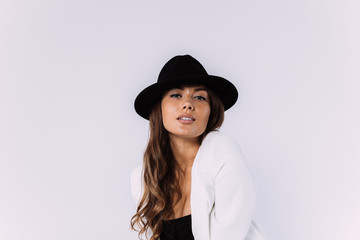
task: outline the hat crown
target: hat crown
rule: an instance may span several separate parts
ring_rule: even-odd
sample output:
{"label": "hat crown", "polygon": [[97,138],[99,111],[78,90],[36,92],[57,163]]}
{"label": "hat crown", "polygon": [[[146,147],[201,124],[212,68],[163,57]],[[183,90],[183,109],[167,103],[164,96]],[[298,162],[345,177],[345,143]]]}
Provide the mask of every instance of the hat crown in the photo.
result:
{"label": "hat crown", "polygon": [[169,60],[164,66],[160,72],[158,79],[158,83],[167,81],[172,79],[176,79],[192,77],[197,76],[208,76],[208,74],[203,66],[196,59],[189,55],[184,55],[182,56],[176,56]]}

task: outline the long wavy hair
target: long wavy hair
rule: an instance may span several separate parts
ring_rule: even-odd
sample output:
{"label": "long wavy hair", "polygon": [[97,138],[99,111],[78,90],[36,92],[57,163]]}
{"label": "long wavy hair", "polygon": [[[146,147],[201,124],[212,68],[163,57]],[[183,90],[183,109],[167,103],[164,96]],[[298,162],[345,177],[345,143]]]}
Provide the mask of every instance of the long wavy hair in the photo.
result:
{"label": "long wavy hair", "polygon": [[[152,233],[150,240],[158,240],[162,231],[162,220],[171,218],[174,214],[173,207],[182,197],[179,181],[183,174],[176,161],[171,148],[170,143],[169,135],[162,122],[161,101],[159,100],[153,109],[149,119],[150,134],[148,144],[144,154],[143,165],[143,183],[144,185],[143,194],[135,214],[131,219],[130,225],[133,230],[138,231],[139,239],[145,232],[146,240],[150,229]],[[208,89],[210,109],[211,109],[207,126],[203,134],[199,138],[200,144],[209,132],[218,130],[221,126],[224,120],[224,107],[217,95]]]}

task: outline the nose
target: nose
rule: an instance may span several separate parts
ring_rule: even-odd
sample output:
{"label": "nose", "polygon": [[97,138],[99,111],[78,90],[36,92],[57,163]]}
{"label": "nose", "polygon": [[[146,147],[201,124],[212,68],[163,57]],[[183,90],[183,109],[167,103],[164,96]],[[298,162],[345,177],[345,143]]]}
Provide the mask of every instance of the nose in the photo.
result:
{"label": "nose", "polygon": [[184,102],[183,103],[182,108],[186,110],[186,109],[191,110],[195,110],[195,106],[191,98],[184,98]]}
{"label": "nose", "polygon": [[183,106],[183,109],[186,109],[193,110],[193,107],[189,105],[190,106]]}

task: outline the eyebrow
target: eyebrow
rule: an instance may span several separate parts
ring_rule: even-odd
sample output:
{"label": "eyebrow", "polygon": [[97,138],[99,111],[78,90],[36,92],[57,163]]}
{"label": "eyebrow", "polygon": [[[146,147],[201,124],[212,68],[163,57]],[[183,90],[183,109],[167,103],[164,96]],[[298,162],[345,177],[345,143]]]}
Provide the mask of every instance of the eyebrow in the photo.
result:
{"label": "eyebrow", "polygon": [[[195,92],[202,91],[209,91],[205,88],[198,88],[194,90]],[[172,89],[178,89],[183,91],[184,89],[184,87],[176,87]]]}

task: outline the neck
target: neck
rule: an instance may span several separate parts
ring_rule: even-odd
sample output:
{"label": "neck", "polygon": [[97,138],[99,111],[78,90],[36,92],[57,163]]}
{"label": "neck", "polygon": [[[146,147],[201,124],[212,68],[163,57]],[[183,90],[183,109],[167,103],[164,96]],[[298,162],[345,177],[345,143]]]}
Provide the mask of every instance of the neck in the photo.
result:
{"label": "neck", "polygon": [[183,138],[171,135],[170,136],[170,142],[171,146],[175,159],[179,165],[182,170],[185,171],[189,169],[191,169],[192,165],[193,165],[194,159],[200,146],[199,138]]}

